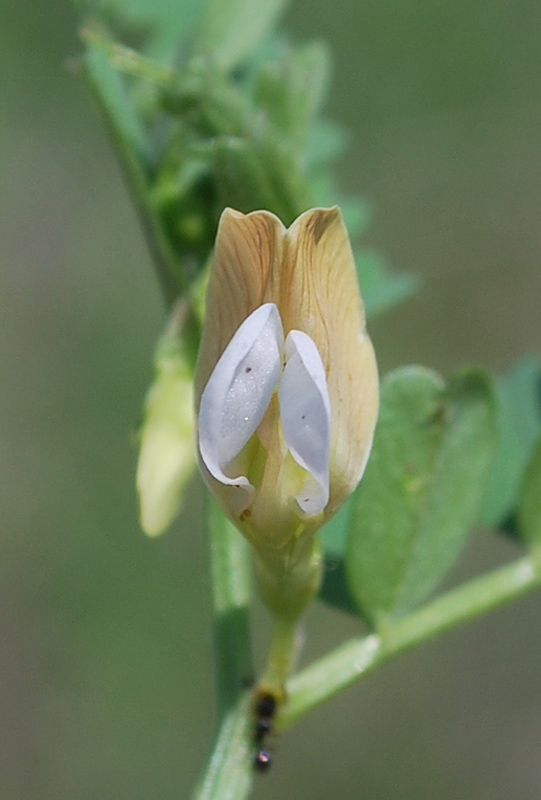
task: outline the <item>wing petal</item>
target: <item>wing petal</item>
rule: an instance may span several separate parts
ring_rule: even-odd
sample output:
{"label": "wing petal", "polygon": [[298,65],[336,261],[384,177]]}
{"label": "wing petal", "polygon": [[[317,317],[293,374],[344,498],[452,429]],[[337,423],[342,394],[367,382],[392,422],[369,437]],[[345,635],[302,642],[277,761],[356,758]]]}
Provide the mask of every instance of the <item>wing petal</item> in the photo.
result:
{"label": "wing petal", "polygon": [[199,414],[199,448],[202,460],[211,475],[221,483],[250,492],[252,488],[246,476],[231,475],[230,465],[256,431],[269,405],[280,376],[283,341],[283,330],[276,304],[266,303],[249,315],[234,335],[219,359],[202,393]]}
{"label": "wing petal", "polygon": [[288,335],[285,343],[286,365],[279,385],[278,392],[282,430],[288,448],[296,462],[306,470],[310,476],[296,499],[304,513],[312,515],[321,512],[329,501],[329,476],[331,409],[324,366],[315,343],[307,334],[293,329]]}

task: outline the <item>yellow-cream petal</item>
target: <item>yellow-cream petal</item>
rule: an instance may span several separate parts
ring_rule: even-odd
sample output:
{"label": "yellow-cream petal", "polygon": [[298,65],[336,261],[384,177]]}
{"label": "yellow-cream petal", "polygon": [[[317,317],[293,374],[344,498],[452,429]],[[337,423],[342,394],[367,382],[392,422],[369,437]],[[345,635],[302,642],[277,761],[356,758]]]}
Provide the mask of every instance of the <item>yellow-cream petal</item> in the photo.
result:
{"label": "yellow-cream petal", "polygon": [[302,214],[287,231],[287,256],[282,275],[279,307],[286,335],[293,327],[306,332],[315,342],[325,366],[332,411],[331,433],[330,500],[326,515],[330,514],[351,492],[361,477],[370,451],[378,410],[378,373],[373,347],[366,331],[364,309],[361,298],[349,239],[338,206],[330,209],[315,209]]}
{"label": "yellow-cream petal", "polygon": [[259,211],[246,215],[231,209],[224,209],[218,229],[207,294],[205,322],[195,376],[196,405],[198,406],[200,396],[218,360],[243,321],[257,308],[266,302],[276,302],[273,284],[282,264],[285,229],[279,218],[269,212]]}
{"label": "yellow-cream petal", "polygon": [[[378,408],[378,377],[374,352],[365,328],[365,316],[349,241],[339,208],[314,209],[301,215],[287,231],[277,217],[264,210],[245,215],[227,208],[221,217],[209,283],[205,324],[195,378],[195,399],[198,412],[201,394],[219,358],[244,320],[263,303],[272,302],[278,307],[286,336],[293,330],[303,331],[314,341],[324,365],[331,405],[330,499],[323,516],[327,519],[353,490],[361,477],[370,451]],[[296,523],[289,500],[291,479],[285,480],[285,472],[289,462],[279,426],[270,409],[259,429],[257,438],[266,451],[264,471],[259,480],[252,512],[254,529],[273,527],[276,532],[283,528],[283,534]],[[214,480],[201,464],[205,478],[231,515],[235,517],[227,489]],[[254,454],[244,453],[240,467],[244,468]]]}

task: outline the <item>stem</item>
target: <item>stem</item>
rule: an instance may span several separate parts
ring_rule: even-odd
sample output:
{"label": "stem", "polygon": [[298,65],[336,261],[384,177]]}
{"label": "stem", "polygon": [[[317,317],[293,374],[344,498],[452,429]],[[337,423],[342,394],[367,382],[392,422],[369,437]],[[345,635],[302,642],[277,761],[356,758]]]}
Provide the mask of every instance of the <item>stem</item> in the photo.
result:
{"label": "stem", "polygon": [[282,693],[285,685],[293,671],[298,650],[298,632],[297,619],[285,619],[277,617],[275,621],[275,626],[265,669],[259,684],[269,687],[274,687],[278,694]]}
{"label": "stem", "polygon": [[166,303],[168,308],[186,287],[186,281],[178,258],[168,238],[161,221],[152,204],[149,184],[150,156],[145,150],[144,134],[134,113],[122,81],[108,60],[108,49],[110,45],[106,37],[90,27],[81,32],[87,46],[81,60],[83,76],[99,107],[114,143],[115,149],[140,218],[155,265]]}
{"label": "stem", "polygon": [[239,696],[253,679],[249,622],[249,609],[251,597],[251,573],[247,542],[225,517],[215,502],[209,498],[209,524],[212,595],[214,615],[217,688],[219,710],[222,714],[238,701]]}
{"label": "stem", "polygon": [[208,528],[210,540],[210,553],[218,704],[220,727],[204,774],[191,800],[245,800],[249,795],[252,783],[253,769],[251,754],[253,747],[252,736],[251,693],[246,691],[247,684],[251,683],[253,674],[248,612],[251,596],[251,579],[248,546],[244,539],[223,514],[213,499],[208,497]]}
{"label": "stem", "polygon": [[245,693],[224,717],[204,776],[191,800],[244,800],[249,796],[252,784],[253,768],[250,752],[252,745],[250,735],[250,696]]}
{"label": "stem", "polygon": [[531,558],[526,557],[477,579],[447,593],[378,634],[351,640],[291,678],[287,685],[288,701],[279,712],[276,726],[281,730],[288,728],[300,718],[338,692],[366,675],[376,667],[397,656],[408,649],[459,624],[473,619],[510,600],[517,598],[541,584],[541,566]]}

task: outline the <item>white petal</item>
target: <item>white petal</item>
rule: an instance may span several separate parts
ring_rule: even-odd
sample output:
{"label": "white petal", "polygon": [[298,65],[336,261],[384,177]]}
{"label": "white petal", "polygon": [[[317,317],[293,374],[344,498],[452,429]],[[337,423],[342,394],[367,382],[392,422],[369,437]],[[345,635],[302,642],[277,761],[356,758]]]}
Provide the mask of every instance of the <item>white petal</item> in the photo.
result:
{"label": "white petal", "polygon": [[278,391],[282,429],[286,443],[293,457],[311,476],[296,499],[301,509],[308,514],[316,514],[324,509],[329,499],[329,471],[331,408],[324,367],[316,345],[307,333],[292,330],[285,341],[286,363]]}
{"label": "white petal", "polygon": [[218,361],[202,394],[199,413],[199,447],[202,459],[210,473],[223,484],[245,487],[251,486],[246,476],[230,476],[226,474],[228,465],[240,452],[255,432],[268,407],[280,375],[283,340],[283,328],[276,305],[272,303],[266,303],[255,310],[242,324],[234,335]]}

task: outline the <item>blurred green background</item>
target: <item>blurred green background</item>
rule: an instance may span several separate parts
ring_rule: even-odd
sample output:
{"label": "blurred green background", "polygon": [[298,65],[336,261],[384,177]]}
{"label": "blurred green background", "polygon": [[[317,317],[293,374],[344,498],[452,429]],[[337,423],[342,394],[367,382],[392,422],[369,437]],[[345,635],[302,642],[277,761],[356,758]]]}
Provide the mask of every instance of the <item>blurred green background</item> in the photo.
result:
{"label": "blurred green background", "polygon": [[[99,115],[80,80],[66,66],[77,50],[75,13],[60,0],[3,0],[0,9],[0,154],[1,493],[4,522],[0,531],[0,792],[2,800],[170,799],[187,797],[206,757],[213,720],[210,621],[205,549],[199,511],[188,513],[160,540],[148,542],[138,528],[135,503],[133,434],[150,374],[151,354],[164,317],[150,259]],[[387,0],[293,0],[284,24],[297,38],[327,37],[336,60],[328,113],[351,128],[351,147],[342,167],[344,188],[364,192],[376,208],[367,243],[380,249],[396,269],[416,271],[424,277],[424,290],[407,304],[371,324],[382,371],[415,360],[446,372],[471,361],[498,369],[541,347],[541,99],[541,4],[510,0],[436,2]],[[319,710],[277,743],[276,769],[256,785],[256,798],[411,799],[539,800],[541,783],[541,596],[534,595],[402,658]],[[359,630],[357,621],[317,605],[307,619],[306,660]],[[452,579],[476,573],[515,554],[513,544],[479,531]],[[265,618],[256,614],[256,634],[263,648],[267,631]],[[189,508],[201,508],[202,489],[193,484]]]}

